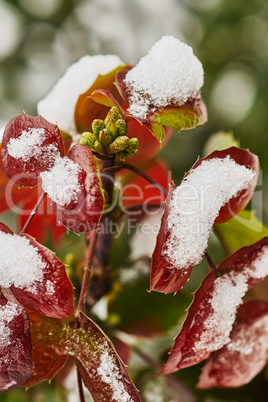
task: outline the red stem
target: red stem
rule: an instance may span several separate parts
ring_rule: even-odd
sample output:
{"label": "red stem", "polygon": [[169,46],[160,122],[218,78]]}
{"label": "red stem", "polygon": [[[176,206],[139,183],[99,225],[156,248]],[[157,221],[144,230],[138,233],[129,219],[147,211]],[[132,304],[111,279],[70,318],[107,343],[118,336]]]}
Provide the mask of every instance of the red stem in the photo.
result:
{"label": "red stem", "polygon": [[44,199],[47,193],[43,192],[37,202],[23,227],[20,232],[19,235],[20,235],[26,232],[29,226],[37,211],[39,207]]}
{"label": "red stem", "polygon": [[91,233],[90,238],[90,242],[88,250],[88,254],[84,273],[82,283],[77,309],[77,314],[78,316],[80,311],[85,312],[85,310],[86,296],[90,280],[91,272],[96,243],[97,241],[98,234],[97,230],[95,230]]}
{"label": "red stem", "polygon": [[83,385],[80,373],[78,369],[79,368],[76,368],[77,372],[77,381],[78,385],[79,395],[80,402],[85,402],[85,398],[84,394]]}

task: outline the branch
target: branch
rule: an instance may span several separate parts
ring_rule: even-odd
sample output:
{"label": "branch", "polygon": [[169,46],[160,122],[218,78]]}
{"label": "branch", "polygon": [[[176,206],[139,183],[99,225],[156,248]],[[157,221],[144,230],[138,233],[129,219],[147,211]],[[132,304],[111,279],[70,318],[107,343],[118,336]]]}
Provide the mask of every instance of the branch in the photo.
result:
{"label": "branch", "polygon": [[216,266],[213,262],[208,252],[206,250],[204,254],[207,260],[210,270],[214,271],[214,272],[218,278],[220,275],[220,274]]}
{"label": "branch", "polygon": [[37,202],[23,227],[20,232],[19,235],[20,235],[26,232],[29,226],[37,211],[39,207],[44,199],[47,193],[43,192]]}
{"label": "branch", "polygon": [[91,233],[90,237],[90,241],[88,250],[88,254],[86,264],[82,282],[82,285],[79,298],[76,314],[78,316],[80,311],[85,312],[85,308],[86,296],[89,285],[91,270],[95,249],[98,233],[96,229]]}
{"label": "branch", "polygon": [[123,169],[126,169],[131,171],[135,173],[147,181],[160,191],[166,198],[168,194],[168,191],[161,185],[149,175],[137,167],[131,164],[126,162],[122,162],[120,165],[114,166],[110,168],[104,169],[104,171],[115,172],[117,172]]}
{"label": "branch", "polygon": [[85,398],[84,394],[83,385],[80,373],[78,369],[79,368],[76,368],[77,374],[77,381],[78,385],[79,395],[80,402],[85,402]]}

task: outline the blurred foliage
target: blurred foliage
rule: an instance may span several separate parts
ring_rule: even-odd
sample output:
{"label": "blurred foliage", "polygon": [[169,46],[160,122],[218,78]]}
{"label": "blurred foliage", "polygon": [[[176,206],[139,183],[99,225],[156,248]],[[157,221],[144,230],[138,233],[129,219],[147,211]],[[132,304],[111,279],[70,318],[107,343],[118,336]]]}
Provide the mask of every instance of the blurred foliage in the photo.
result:
{"label": "blurred foliage", "polygon": [[[69,65],[85,54],[112,53],[118,54],[123,61],[134,63],[149,50],[153,43],[165,34],[171,34],[190,44],[203,64],[205,72],[205,84],[202,90],[202,95],[208,107],[209,121],[205,126],[174,136],[161,152],[163,158],[167,160],[177,182],[182,179],[184,172],[188,171],[202,151],[205,142],[212,134],[221,130],[233,131],[235,138],[239,139],[241,147],[248,148],[259,156],[263,174],[260,179],[258,189],[263,195],[254,206],[259,217],[268,217],[267,173],[268,167],[267,149],[268,115],[266,110],[268,103],[268,0],[65,0],[0,0],[0,128],[15,115],[21,114],[23,110],[31,114],[36,114],[36,103],[47,93]],[[119,313],[122,326],[127,327],[129,318],[134,318],[141,309],[144,320],[153,311],[149,321],[151,325],[163,316],[162,329],[170,328],[178,302],[177,320],[181,317],[189,299],[182,293],[174,297],[147,293],[148,281],[144,280],[128,286],[114,288],[111,298],[107,321]],[[237,390],[219,390],[199,391],[195,388],[201,365],[178,372],[175,377],[188,386],[192,393],[192,399],[185,397],[183,400],[249,402],[265,400],[267,385],[261,372],[249,385]],[[54,382],[48,387],[47,382],[26,392],[20,388],[1,395],[1,402],[23,401],[63,401],[62,396],[57,396]],[[165,386],[150,374],[150,385],[147,380],[148,370],[136,371],[136,385],[140,388],[145,401],[166,401],[166,395],[161,396]],[[81,272],[82,262],[74,258],[80,251],[79,238],[72,236],[64,240],[63,247],[55,251],[69,266],[69,273],[72,277],[74,271]],[[111,258],[112,265],[118,268],[125,264],[129,248],[127,238],[123,236],[114,245]],[[162,346],[164,364],[170,344],[170,338]],[[213,255],[218,253],[217,241],[212,239],[210,246]],[[158,388],[158,399],[147,390],[155,384]],[[235,223],[234,237],[241,240],[239,225]],[[200,272],[196,269],[197,276],[195,288],[201,279]],[[131,311],[127,310],[127,297],[131,300]],[[190,285],[186,284],[186,290],[191,291]],[[160,296],[166,298],[161,305]],[[169,311],[168,302],[171,298],[171,302]],[[250,220],[255,225],[256,219]],[[229,226],[235,222],[230,221]]]}

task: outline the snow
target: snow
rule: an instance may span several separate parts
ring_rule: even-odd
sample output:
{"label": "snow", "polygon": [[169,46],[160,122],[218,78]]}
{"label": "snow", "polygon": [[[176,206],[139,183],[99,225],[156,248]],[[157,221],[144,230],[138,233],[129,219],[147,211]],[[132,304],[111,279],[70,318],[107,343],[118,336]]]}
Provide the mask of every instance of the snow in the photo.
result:
{"label": "snow", "polygon": [[40,176],[42,180],[42,185],[43,189],[54,202],[61,206],[65,206],[71,202],[75,202],[78,201],[78,195],[80,191],[81,187],[79,183],[79,173],[83,171],[80,166],[67,157],[58,157],[55,161],[54,166],[49,170],[41,173]]}
{"label": "snow", "polygon": [[[246,323],[238,324],[235,329],[233,333],[231,342],[227,345],[227,349],[231,351],[235,351],[240,353],[246,356],[252,354],[256,349],[262,351],[263,351],[263,355],[264,361],[266,360],[265,351],[268,351],[268,314],[267,314],[255,320],[252,324]],[[257,357],[260,358],[260,356]]]}
{"label": "snow", "polygon": [[251,268],[247,268],[243,271],[245,275],[247,275],[255,279],[255,278],[258,279],[263,278],[268,275],[268,247],[265,248],[267,249],[262,250],[252,264]]}
{"label": "snow", "polygon": [[33,284],[42,280],[43,278],[43,269],[45,268],[45,264],[39,254],[38,249],[32,246],[26,237],[4,233],[0,231],[0,247],[1,251],[0,262],[0,287],[9,288],[12,284],[16,287],[24,289],[25,288],[30,289]]}
{"label": "snow", "polygon": [[16,159],[21,159],[25,162],[29,161],[32,158],[40,159],[41,158],[43,162],[49,165],[53,164],[56,157],[60,154],[57,146],[53,143],[42,147],[43,142],[46,140],[46,134],[44,128],[30,128],[27,130],[23,130],[20,137],[16,138],[10,138],[10,139],[7,145],[7,150],[9,155]]}
{"label": "snow", "polygon": [[161,108],[171,104],[178,105],[182,105],[190,98],[198,97],[199,91],[203,85],[204,75],[202,64],[195,56],[191,47],[172,36],[164,36],[157,42],[156,42],[147,55],[141,59],[137,65],[126,74],[125,82],[130,92],[130,98],[129,102],[130,106],[129,111],[134,117],[145,118],[148,112],[153,111],[157,108]]}
{"label": "snow", "polygon": [[13,319],[21,313],[21,307],[18,305],[9,301],[8,301],[6,305],[2,306],[0,306],[0,349],[2,346],[2,348],[7,346],[11,343],[10,339],[11,331],[8,325]]}
{"label": "snow", "polygon": [[[212,297],[209,301],[209,303],[212,308],[212,313],[208,315],[203,324],[204,326],[204,330],[201,334],[200,339],[195,344],[194,349],[197,351],[204,349],[207,351],[214,351],[219,349],[230,342],[230,333],[235,319],[238,306],[242,303],[242,299],[248,289],[246,276],[232,273],[233,274],[227,274],[215,280],[212,292]],[[206,303],[205,298],[200,307],[202,310],[202,304]]]}
{"label": "snow", "polygon": [[170,205],[170,213],[168,219],[167,225],[170,235],[163,250],[163,254],[170,264],[170,268],[175,268],[179,270],[187,270],[188,267],[195,265],[201,262],[202,256],[208,244],[208,239],[212,229],[214,221],[218,215],[221,208],[224,205],[241,190],[247,188],[249,184],[255,175],[255,172],[237,163],[228,156],[225,158],[216,158],[209,160],[205,160],[196,168],[191,170],[182,182],[180,186],[175,189],[173,193]]}
{"label": "snow", "polygon": [[101,377],[103,382],[108,383],[111,388],[113,392],[113,400],[120,402],[128,402],[132,401],[132,399],[125,389],[122,381],[122,377],[116,363],[114,356],[110,353],[108,345],[103,345],[104,348],[100,357],[101,363],[97,370],[98,373]]}
{"label": "snow", "polygon": [[121,65],[124,65],[120,58],[114,55],[98,55],[96,56],[83,56],[80,60],[69,67],[64,75],[56,84],[49,94],[42,100],[38,104],[38,113],[52,123],[57,124],[61,130],[74,134],[76,133],[76,129],[74,121],[74,116],[75,106],[78,99],[79,95],[87,91],[97,78],[99,74],[106,74]]}

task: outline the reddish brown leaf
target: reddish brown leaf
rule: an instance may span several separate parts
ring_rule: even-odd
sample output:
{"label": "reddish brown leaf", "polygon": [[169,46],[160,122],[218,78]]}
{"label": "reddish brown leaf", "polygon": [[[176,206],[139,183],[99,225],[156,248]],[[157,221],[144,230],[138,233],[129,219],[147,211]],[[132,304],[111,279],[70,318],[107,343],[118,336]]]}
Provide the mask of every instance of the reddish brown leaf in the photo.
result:
{"label": "reddish brown leaf", "polygon": [[[8,178],[14,182],[19,186],[35,186],[40,180],[40,173],[47,170],[53,165],[54,161],[53,154],[59,153],[63,156],[63,141],[59,130],[57,126],[51,123],[50,123],[41,116],[34,117],[26,114],[14,117],[6,126],[3,138],[1,156],[4,170]],[[28,142],[24,139],[25,144],[22,144],[26,147],[24,156],[18,156],[14,157],[10,155],[10,144],[14,143],[15,140],[23,139],[25,134],[32,135],[31,130],[35,130],[38,129],[43,131],[40,135],[40,144],[35,144],[31,146],[28,146]],[[16,151],[13,155],[21,154],[18,150],[18,144],[16,147]],[[22,148],[21,143],[19,148]]]}
{"label": "reddish brown leaf", "polygon": [[167,220],[170,210],[169,206],[171,197],[175,187],[173,184],[170,188],[169,194],[166,200],[165,209],[161,221],[160,231],[159,232],[157,238],[155,249],[152,256],[151,270],[150,291],[156,291],[166,293],[170,293],[178,291],[186,282],[189,277],[191,273],[192,267],[190,266],[183,270],[178,270],[175,266],[171,266],[170,262],[168,262],[162,252],[167,240],[169,234],[167,228]]}
{"label": "reddish brown leaf", "polygon": [[212,354],[210,358],[204,367],[198,384],[198,388],[205,389],[213,387],[226,388],[241,387],[249,382],[265,367],[268,356],[268,304],[260,301],[253,301],[243,304],[239,309],[237,315],[237,320],[232,330],[230,343],[218,351]]}
{"label": "reddish brown leaf", "polygon": [[224,260],[219,267],[219,272],[223,273],[222,277],[216,278],[214,272],[210,272],[205,278],[195,295],[194,300],[189,309],[187,317],[171,351],[168,361],[159,374],[167,374],[198,363],[207,358],[211,352],[220,349],[230,341],[230,335],[235,318],[236,312],[246,292],[249,288],[262,280],[268,273],[268,238],[265,238],[251,246],[243,248]]}
{"label": "reddish brown leaf", "polygon": [[62,320],[43,316],[32,311],[28,311],[30,321],[30,325],[33,349],[33,370],[31,376],[23,385],[28,388],[46,380],[50,381],[64,365],[70,351],[69,334],[69,323],[74,320],[74,317],[70,317],[66,319]]}
{"label": "reddish brown leaf", "polygon": [[104,200],[101,188],[100,180],[97,171],[97,166],[89,148],[83,145],[73,145],[66,156],[81,167],[82,171],[79,175],[79,181],[80,189],[78,195],[78,200],[72,201],[68,204],[62,207],[55,202],[53,204],[58,220],[70,230],[76,233],[83,233],[88,232],[96,228],[103,210],[104,204]]}
{"label": "reddish brown leaf", "polygon": [[91,131],[91,124],[94,119],[104,119],[109,109],[109,106],[101,106],[92,99],[91,98],[91,94],[96,90],[100,89],[104,90],[109,91],[119,104],[122,105],[122,100],[114,84],[116,73],[126,67],[122,66],[124,67],[119,67],[107,74],[98,76],[94,83],[84,94],[80,95],[76,104],[75,113],[75,122],[78,132],[81,133],[85,131]]}
{"label": "reddish brown leaf", "polygon": [[32,350],[29,319],[25,310],[22,306],[12,301],[6,299],[0,291],[0,390],[1,392],[10,390],[15,387],[22,384],[26,379],[30,377],[32,370]]}
{"label": "reddish brown leaf", "polygon": [[170,353],[169,359],[163,369],[157,375],[163,375],[172,373],[186,367],[191,366],[200,362],[208,357],[210,353],[206,349],[194,350],[195,342],[199,340],[201,334],[204,330],[203,321],[212,313],[212,309],[207,301],[209,298],[215,278],[214,272],[210,272],[205,278],[195,294],[193,302],[190,307],[182,328],[175,340],[175,343]]}
{"label": "reddish brown leaf", "polygon": [[77,360],[77,366],[85,385],[89,390],[95,402],[99,402],[138,401],[142,401],[137,390],[131,381],[124,364],[116,352],[111,342],[97,325],[92,321],[81,313],[80,316],[82,323],[81,328],[73,331],[72,344],[74,354]]}
{"label": "reddish brown leaf", "polygon": [[64,318],[73,314],[74,310],[74,301],[73,288],[71,283],[67,276],[64,265],[56,256],[53,252],[40,244],[30,236],[26,234],[20,236],[29,239],[29,244],[34,247],[43,263],[44,267],[42,271],[43,277],[42,281],[36,281],[26,286],[20,287],[12,285],[10,289],[20,303],[29,309],[44,315],[56,318]]}
{"label": "reddish brown leaf", "polygon": [[225,158],[228,156],[232,159],[238,164],[243,166],[257,173],[251,182],[249,187],[241,191],[226,204],[220,209],[219,214],[214,223],[223,223],[227,221],[244,209],[250,200],[254,191],[257,182],[259,170],[259,164],[258,157],[247,150],[235,147],[231,147],[220,151],[215,151],[205,157],[200,159],[195,163],[190,171],[197,168],[204,160],[210,160],[216,158]]}

